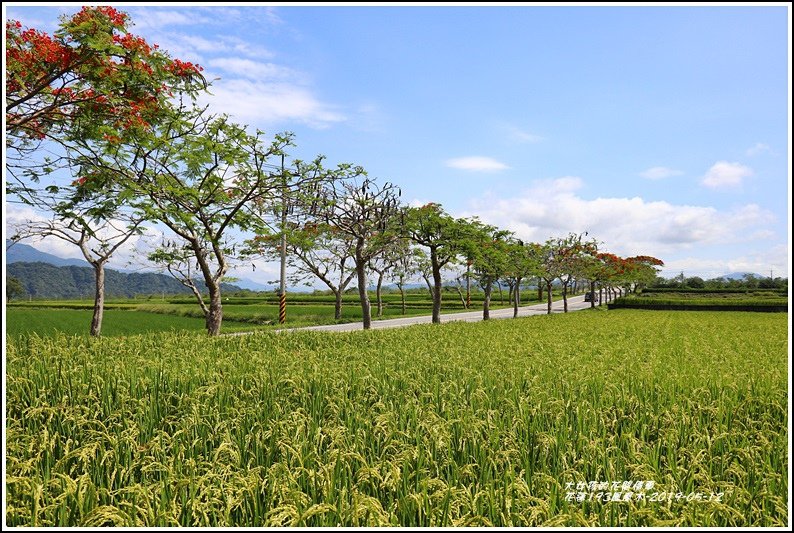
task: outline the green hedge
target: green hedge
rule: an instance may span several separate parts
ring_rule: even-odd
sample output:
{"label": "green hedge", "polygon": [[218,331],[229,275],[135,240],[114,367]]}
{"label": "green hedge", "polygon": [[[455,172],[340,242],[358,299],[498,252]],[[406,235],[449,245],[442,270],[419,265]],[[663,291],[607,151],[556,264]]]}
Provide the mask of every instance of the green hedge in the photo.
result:
{"label": "green hedge", "polygon": [[705,293],[722,294],[747,293],[765,293],[763,294],[777,293],[786,295],[788,291],[784,289],[750,288],[682,288],[678,288],[646,288],[642,290],[642,294],[649,293],[686,293],[701,294]]}
{"label": "green hedge", "polygon": [[699,310],[722,311],[788,312],[788,302],[786,298],[763,298],[733,299],[729,300],[721,299],[708,299],[702,298],[689,300],[633,297],[621,297],[608,304],[608,309],[618,309],[622,308],[637,309],[668,310]]}

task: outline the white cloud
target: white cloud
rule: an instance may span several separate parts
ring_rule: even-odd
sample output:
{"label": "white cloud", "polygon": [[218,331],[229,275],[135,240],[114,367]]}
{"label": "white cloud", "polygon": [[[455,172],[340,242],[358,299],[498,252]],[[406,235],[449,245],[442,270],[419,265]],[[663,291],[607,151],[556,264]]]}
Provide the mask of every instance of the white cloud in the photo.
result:
{"label": "white cloud", "polygon": [[201,36],[176,32],[172,30],[158,30],[147,32],[147,41],[159,44],[161,50],[166,51],[171,57],[186,61],[194,62],[206,67],[206,55],[232,54],[262,59],[268,59],[273,58],[275,54],[271,51],[259,45],[245,41],[236,36],[222,35],[217,35],[207,38]]}
{"label": "white cloud", "polygon": [[772,153],[771,147],[765,143],[757,142],[751,147],[746,150],[746,155],[751,157],[759,155],[765,153]]}
{"label": "white cloud", "polygon": [[754,241],[763,240],[769,240],[775,238],[776,234],[773,230],[759,230],[750,235],[750,239]]}
{"label": "white cloud", "polygon": [[708,279],[722,276],[727,274],[749,272],[768,277],[771,269],[774,277],[789,277],[788,266],[788,257],[789,253],[787,245],[780,245],[760,252],[751,252],[731,259],[704,259],[690,256],[665,262],[665,266],[661,269],[663,277],[670,277],[684,272],[685,277],[698,276]]}
{"label": "white cloud", "polygon": [[543,141],[543,137],[526,131],[512,125],[505,125],[505,129],[510,140],[521,143],[537,143]]}
{"label": "white cloud", "polygon": [[268,6],[265,8],[264,19],[268,24],[273,25],[281,25],[285,22],[279,16],[276,11],[276,8],[272,6]]}
{"label": "white cloud", "polygon": [[204,24],[211,21],[212,19],[200,16],[195,9],[183,11],[176,11],[146,8],[138,8],[131,12],[131,18],[134,24],[133,31],[153,29],[157,29],[169,26],[182,25],[180,26]]}
{"label": "white cloud", "polygon": [[463,157],[450,159],[445,162],[446,166],[452,168],[475,172],[494,172],[504,170],[510,167],[490,157],[478,156],[469,156],[467,157]]}
{"label": "white cloud", "polygon": [[431,200],[422,199],[416,198],[414,198],[409,201],[407,205],[410,207],[421,207],[431,203]]}
{"label": "white cloud", "polygon": [[638,174],[642,177],[651,180],[658,180],[670,177],[678,176],[683,175],[682,171],[660,166],[655,166],[657,167],[652,167]]}
{"label": "white cloud", "polygon": [[259,62],[248,59],[229,57],[211,59],[207,62],[207,66],[218,68],[226,72],[254,80],[267,80],[297,78],[297,73],[291,69],[272,63],[267,63]]}
{"label": "white cloud", "polygon": [[463,215],[477,215],[484,221],[515,232],[518,237],[528,241],[542,242],[551,237],[587,231],[594,237],[603,242],[608,250],[621,255],[645,254],[658,256],[692,249],[709,244],[751,242],[751,230],[765,230],[764,225],[773,222],[775,216],[757,205],[749,204],[730,211],[722,211],[705,206],[677,205],[662,201],[647,201],[639,197],[584,199],[575,193],[583,184],[579,178],[567,177],[554,180],[536,182],[533,187],[510,198],[487,197],[472,202],[470,212]]}
{"label": "white cloud", "polygon": [[206,51],[206,47],[209,41],[197,36],[192,36],[169,31],[162,33],[159,32],[151,33],[151,38],[147,37],[147,41],[151,43],[158,43],[160,50],[167,52],[170,57],[199,64],[203,66],[204,57],[201,52]]}
{"label": "white cloud", "polygon": [[221,49],[226,49],[225,45],[217,40],[206,39],[206,38],[195,35],[189,35],[183,34],[178,36],[182,44],[186,47],[193,50],[201,52],[215,52]]}
{"label": "white cloud", "polygon": [[235,36],[224,36],[219,38],[219,41],[223,44],[224,48],[246,56],[261,59],[265,58],[267,59],[272,58],[276,55],[272,51],[258,44],[245,41]]}
{"label": "white cloud", "polygon": [[734,188],[740,186],[744,178],[753,175],[753,169],[735,162],[719,161],[711,167],[701,181],[703,185],[713,189],[726,188]]}
{"label": "white cloud", "polygon": [[333,106],[322,102],[307,88],[288,83],[275,83],[238,79],[233,79],[215,83],[211,89],[213,95],[201,96],[200,101],[211,105],[214,111],[228,113],[241,122],[264,126],[291,121],[301,122],[313,128],[322,129],[346,120],[346,116]]}

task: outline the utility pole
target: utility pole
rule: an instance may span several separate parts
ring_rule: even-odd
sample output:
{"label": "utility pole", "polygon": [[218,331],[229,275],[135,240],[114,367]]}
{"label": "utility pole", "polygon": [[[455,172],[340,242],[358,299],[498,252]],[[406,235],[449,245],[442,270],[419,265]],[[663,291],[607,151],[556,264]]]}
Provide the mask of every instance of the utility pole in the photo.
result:
{"label": "utility pole", "polygon": [[284,324],[286,320],[286,227],[288,210],[287,201],[287,179],[284,167],[284,156],[282,153],[281,159],[282,196],[281,217],[280,269],[279,309],[279,323]]}

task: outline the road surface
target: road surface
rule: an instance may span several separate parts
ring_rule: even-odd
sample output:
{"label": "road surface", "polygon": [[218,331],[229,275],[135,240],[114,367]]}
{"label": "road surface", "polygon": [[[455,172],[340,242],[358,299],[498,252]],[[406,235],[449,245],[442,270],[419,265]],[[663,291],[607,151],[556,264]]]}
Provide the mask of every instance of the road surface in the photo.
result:
{"label": "road surface", "polygon": [[[401,327],[416,324],[428,324],[432,322],[432,316],[417,316],[393,319],[373,320],[371,324],[371,329],[379,329]],[[355,322],[351,323],[292,328],[292,330],[335,331],[339,332],[361,330],[363,329],[363,323]],[[441,314],[441,323],[456,321],[474,322],[482,320],[482,309],[475,311]],[[547,314],[547,303],[519,307],[518,317]],[[584,295],[568,297],[568,312],[590,308],[591,304],[584,301]],[[513,318],[513,308],[490,310],[490,319]],[[559,300],[552,303],[552,313],[563,313],[563,301]],[[278,331],[291,331],[289,329]]]}

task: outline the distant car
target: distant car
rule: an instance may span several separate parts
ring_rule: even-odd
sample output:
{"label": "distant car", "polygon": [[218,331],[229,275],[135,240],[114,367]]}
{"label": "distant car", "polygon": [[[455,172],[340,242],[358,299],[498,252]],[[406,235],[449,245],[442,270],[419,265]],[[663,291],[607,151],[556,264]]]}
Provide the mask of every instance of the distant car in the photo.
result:
{"label": "distant car", "polygon": [[586,293],[584,299],[585,302],[589,302],[593,301],[594,302],[598,302],[600,297],[596,294],[591,292],[590,293]]}

